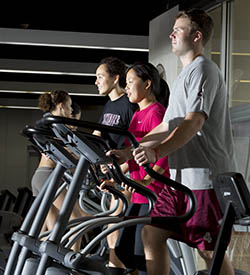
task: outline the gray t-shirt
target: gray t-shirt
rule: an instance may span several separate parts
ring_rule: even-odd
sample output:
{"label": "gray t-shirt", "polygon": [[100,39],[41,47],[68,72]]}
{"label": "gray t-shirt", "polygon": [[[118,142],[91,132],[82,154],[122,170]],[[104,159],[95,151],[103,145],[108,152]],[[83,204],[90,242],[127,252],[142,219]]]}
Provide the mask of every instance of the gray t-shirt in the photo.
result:
{"label": "gray t-shirt", "polygon": [[189,112],[202,112],[206,115],[206,119],[202,129],[193,137],[191,141],[175,152],[169,155],[169,163],[171,178],[187,186],[193,190],[212,189],[212,179],[217,174],[236,170],[233,149],[233,142],[227,95],[225,85],[221,74],[216,64],[203,56],[199,56],[190,64],[184,67],[174,83],[170,97],[169,106],[162,121],[168,122],[170,132],[178,126],[184,119]]}

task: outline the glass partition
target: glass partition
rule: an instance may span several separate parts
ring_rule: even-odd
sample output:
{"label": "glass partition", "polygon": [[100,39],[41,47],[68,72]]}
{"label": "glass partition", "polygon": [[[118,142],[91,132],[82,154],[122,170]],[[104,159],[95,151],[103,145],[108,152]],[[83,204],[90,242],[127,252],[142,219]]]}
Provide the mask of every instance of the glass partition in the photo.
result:
{"label": "glass partition", "polygon": [[236,154],[239,170],[244,176],[249,189],[250,187],[250,33],[248,29],[250,25],[250,15],[249,17],[250,4],[250,0],[236,0],[231,2],[230,1],[231,15],[231,38],[230,65],[229,82],[230,84],[229,91],[231,102],[231,112],[236,149]]}
{"label": "glass partition", "polygon": [[212,18],[214,22],[214,32],[212,38],[209,43],[210,43],[209,47],[207,48],[210,48],[210,53],[206,53],[207,57],[208,56],[210,55],[212,60],[221,68],[221,56],[222,36],[222,23],[221,25],[222,19],[222,8],[220,4],[219,6],[211,10],[209,13]]}
{"label": "glass partition", "polygon": [[250,32],[248,28],[250,27],[250,18],[249,14],[250,6],[250,0],[236,0],[231,2],[232,31],[231,52],[231,64],[230,81],[231,106],[235,106],[250,103]]}

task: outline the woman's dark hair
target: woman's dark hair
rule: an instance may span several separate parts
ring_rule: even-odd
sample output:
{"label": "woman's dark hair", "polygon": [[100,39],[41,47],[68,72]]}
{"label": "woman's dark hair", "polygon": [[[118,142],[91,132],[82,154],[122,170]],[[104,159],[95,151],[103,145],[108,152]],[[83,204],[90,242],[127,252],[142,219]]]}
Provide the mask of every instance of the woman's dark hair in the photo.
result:
{"label": "woman's dark hair", "polygon": [[157,101],[166,107],[168,106],[169,94],[170,94],[168,85],[166,81],[160,77],[159,73],[155,66],[153,64],[146,62],[137,62],[127,68],[127,72],[131,69],[133,69],[137,76],[143,80],[143,81],[150,80],[151,82],[151,90],[155,97]]}
{"label": "woman's dark hair", "polygon": [[119,83],[120,87],[125,88],[126,86],[126,69],[127,67],[125,63],[121,60],[115,57],[111,57],[113,56],[102,59],[99,65],[105,64],[107,69],[108,74],[112,77],[116,75],[119,75]]}
{"label": "woman's dark hair", "polygon": [[79,105],[75,102],[72,102],[72,106],[71,104],[72,110],[72,117],[74,117],[79,114],[81,113],[81,109]]}
{"label": "woman's dark hair", "polygon": [[64,91],[56,90],[55,91],[49,92],[47,92],[39,96],[38,101],[38,107],[44,112],[50,112],[55,110],[57,105],[61,103],[63,103],[64,104],[67,100],[69,96],[68,92]]}
{"label": "woman's dark hair", "polygon": [[170,94],[170,90],[168,85],[166,81],[162,78],[160,80],[160,87],[159,100],[158,100],[161,104],[167,108],[168,106]]}

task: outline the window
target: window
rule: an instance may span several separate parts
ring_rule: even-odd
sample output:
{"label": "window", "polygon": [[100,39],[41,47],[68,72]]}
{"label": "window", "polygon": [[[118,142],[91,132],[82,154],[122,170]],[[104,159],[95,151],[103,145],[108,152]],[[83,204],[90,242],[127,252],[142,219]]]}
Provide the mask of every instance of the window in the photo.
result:
{"label": "window", "polygon": [[222,28],[222,23],[221,25],[222,19],[222,10],[221,5],[208,12],[212,18],[214,22],[214,32],[212,37],[209,42],[210,44],[208,48],[210,49],[208,53],[205,55],[209,56],[209,54],[211,58],[221,69],[221,56],[222,34],[221,36]]}
{"label": "window", "polygon": [[250,7],[250,0],[236,0],[231,3],[232,13],[232,28],[231,57],[230,88],[231,102],[231,106],[235,106],[250,103],[250,44],[250,31],[249,33],[250,19],[249,13]]}

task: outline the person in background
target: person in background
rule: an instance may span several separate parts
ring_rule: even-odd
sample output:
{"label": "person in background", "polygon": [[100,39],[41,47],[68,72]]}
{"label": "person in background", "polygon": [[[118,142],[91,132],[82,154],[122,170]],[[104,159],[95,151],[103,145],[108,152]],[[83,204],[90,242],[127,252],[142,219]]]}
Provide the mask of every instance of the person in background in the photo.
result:
{"label": "person in background", "polygon": [[71,118],[75,119],[80,120],[82,115],[82,111],[80,107],[77,103],[73,101],[72,104],[72,109]]}
{"label": "person in background", "polygon": [[[50,115],[67,117],[71,118],[72,108],[72,101],[70,95],[65,91],[55,90],[57,91],[47,92],[40,95],[38,101],[38,108],[44,112],[44,116]],[[55,163],[51,160],[44,154],[42,154],[39,164],[32,178],[31,185],[32,186],[33,196],[37,196],[43,185],[50,174],[55,167]]]}
{"label": "person in background", "polygon": [[[72,118],[72,112],[76,119],[81,116],[81,110],[78,104],[72,102],[70,95],[65,91],[56,91],[58,90],[42,94],[38,100],[38,107],[44,112],[44,116],[51,114],[51,115]],[[49,157],[44,154],[41,154],[41,158],[38,166],[33,175],[31,183],[33,194],[36,197],[44,184],[55,167],[56,164]],[[64,189],[53,203],[49,211],[41,232],[52,230],[56,221],[57,216],[65,197],[67,191]],[[70,219],[77,218],[88,215],[82,211],[77,200],[73,210]],[[72,246],[72,250],[79,251],[81,246],[81,238]]]}
{"label": "person in background", "polygon": [[[74,119],[80,120],[82,115],[82,111],[80,107],[77,103],[73,101],[72,104],[72,109],[71,118]],[[76,126],[72,126],[71,124],[70,128],[74,131],[76,131],[78,127]]]}

